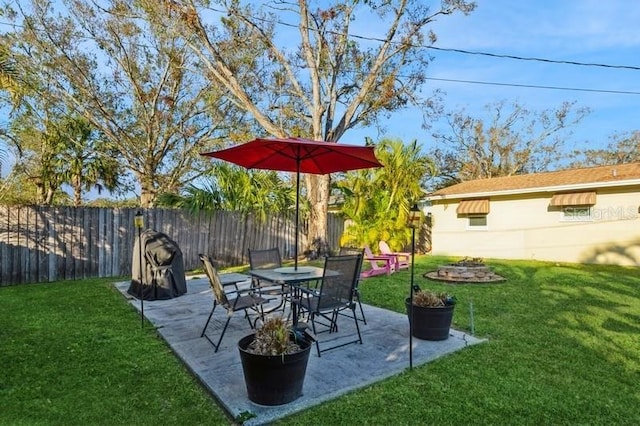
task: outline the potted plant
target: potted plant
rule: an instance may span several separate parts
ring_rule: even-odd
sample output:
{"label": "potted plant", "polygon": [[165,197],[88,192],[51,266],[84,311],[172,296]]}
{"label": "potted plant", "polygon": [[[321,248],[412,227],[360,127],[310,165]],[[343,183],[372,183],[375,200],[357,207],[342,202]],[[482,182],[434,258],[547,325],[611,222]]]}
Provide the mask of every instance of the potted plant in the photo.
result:
{"label": "potted plant", "polygon": [[456,300],[455,296],[450,295],[445,292],[438,292],[417,289],[414,294],[412,306],[410,298],[406,298],[406,305],[413,336],[420,339],[427,340],[444,340],[448,338]]}
{"label": "potted plant", "polygon": [[242,366],[249,399],[257,404],[266,405],[280,405],[288,403],[301,396],[311,346],[314,340],[310,334],[305,331],[293,328],[288,321],[280,317],[273,317],[266,320],[254,333],[244,337],[238,343]]}

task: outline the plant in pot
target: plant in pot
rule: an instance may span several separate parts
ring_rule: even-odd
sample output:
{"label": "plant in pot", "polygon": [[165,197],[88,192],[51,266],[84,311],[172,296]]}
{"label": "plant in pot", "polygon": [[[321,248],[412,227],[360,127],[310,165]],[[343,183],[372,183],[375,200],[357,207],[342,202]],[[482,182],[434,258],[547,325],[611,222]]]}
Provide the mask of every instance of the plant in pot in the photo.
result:
{"label": "plant in pot", "polygon": [[412,336],[424,340],[446,340],[449,336],[449,332],[453,316],[454,307],[456,303],[455,296],[450,295],[445,292],[436,292],[428,290],[420,290],[418,287],[415,291],[413,298],[413,305],[411,305],[411,299],[407,298],[405,302],[410,323],[412,326]]}
{"label": "plant in pot", "polygon": [[238,344],[245,381],[249,399],[257,404],[266,405],[280,405],[288,403],[301,396],[311,346],[314,340],[312,335],[305,330],[295,329],[286,319],[279,317],[270,317],[255,332],[241,339]]}

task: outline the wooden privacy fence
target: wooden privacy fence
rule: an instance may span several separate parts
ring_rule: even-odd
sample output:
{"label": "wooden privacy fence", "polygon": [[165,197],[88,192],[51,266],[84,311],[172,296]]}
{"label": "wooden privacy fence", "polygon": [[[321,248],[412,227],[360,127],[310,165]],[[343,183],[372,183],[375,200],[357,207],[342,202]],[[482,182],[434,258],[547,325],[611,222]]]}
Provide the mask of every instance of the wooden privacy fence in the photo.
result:
{"label": "wooden privacy fence", "polygon": [[[123,277],[131,274],[134,241],[137,235],[133,220],[138,209],[127,208],[21,207],[0,206],[0,285],[7,285],[95,277]],[[185,210],[157,209],[144,209],[143,213],[145,222],[144,229],[152,229],[166,234],[177,243],[183,255],[185,270],[200,268],[199,253],[208,254],[222,266],[231,266],[247,264],[247,248],[260,248],[279,247],[284,258],[293,257],[294,234],[295,230],[293,221],[290,217],[274,216],[261,223],[251,216],[246,217],[238,213],[222,211],[192,213]],[[328,242],[331,249],[337,249],[344,225],[343,219],[331,213],[328,218]],[[306,225],[301,223],[300,246],[306,246]]]}

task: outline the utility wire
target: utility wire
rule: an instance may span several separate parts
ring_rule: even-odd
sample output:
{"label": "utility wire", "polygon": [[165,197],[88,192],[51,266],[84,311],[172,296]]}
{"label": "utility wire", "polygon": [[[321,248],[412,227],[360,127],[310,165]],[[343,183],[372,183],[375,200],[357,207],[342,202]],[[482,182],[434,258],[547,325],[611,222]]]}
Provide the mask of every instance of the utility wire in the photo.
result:
{"label": "utility wire", "polygon": [[[618,69],[625,69],[639,71],[640,66],[593,63],[565,60],[556,60],[545,58],[519,56],[507,54],[499,54],[487,52],[475,51],[453,48],[444,48],[421,44],[419,44],[412,47],[471,55],[478,55],[497,58],[502,58],[518,60],[550,63],[571,65],[591,67],[600,67]],[[385,43],[387,39],[369,36],[364,36],[356,34],[347,34],[338,31],[326,30],[328,34],[340,36],[345,36],[356,39]],[[286,22],[279,19],[275,20],[257,17],[253,17],[255,20],[298,29],[299,25]],[[228,13],[225,11],[210,7],[209,9],[215,12],[222,13]],[[395,43],[400,45],[400,42]]]}
{"label": "utility wire", "polygon": [[526,57],[504,54],[499,54],[484,52],[470,51],[461,49],[449,48],[441,48],[433,46],[420,46],[427,49],[471,55],[479,55],[498,58],[503,58],[526,61],[531,61],[561,64],[575,65],[580,66],[612,68],[617,69],[640,70],[640,66],[620,65],[597,63],[590,63],[565,60],[555,60],[543,58],[531,57]]}
{"label": "utility wire", "polygon": [[620,94],[631,95],[640,95],[640,92],[629,91],[609,90],[599,89],[577,88],[554,86],[549,86],[525,84],[491,82],[456,79],[435,78],[425,77],[426,80],[440,81],[447,82],[471,84],[513,87],[530,88],[569,91],[591,92],[598,93]]}

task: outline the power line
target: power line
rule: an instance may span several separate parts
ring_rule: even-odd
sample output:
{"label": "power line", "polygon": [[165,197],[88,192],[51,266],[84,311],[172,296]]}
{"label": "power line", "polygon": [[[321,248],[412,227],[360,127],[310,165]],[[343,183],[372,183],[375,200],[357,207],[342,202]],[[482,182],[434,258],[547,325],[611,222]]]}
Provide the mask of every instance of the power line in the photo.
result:
{"label": "power line", "polygon": [[[640,66],[623,65],[583,62],[567,60],[555,60],[546,58],[528,57],[506,54],[499,54],[487,52],[475,51],[453,48],[442,48],[429,45],[417,44],[412,47],[448,52],[460,53],[470,55],[478,55],[490,57],[511,59],[518,60],[582,66],[591,67],[599,67],[640,71]],[[326,30],[328,34],[340,36],[345,36],[356,39],[385,43],[387,40],[379,37],[367,36],[346,33],[338,31]],[[298,28],[299,24],[293,24],[277,19],[272,19],[253,16],[252,18],[258,21],[294,28]],[[230,11],[218,9],[213,7],[206,8],[217,13],[226,14]],[[395,42],[396,45],[402,42]]]}
{"label": "power line", "polygon": [[491,82],[456,79],[435,78],[425,77],[426,80],[440,81],[447,82],[470,84],[488,85],[497,86],[518,87],[527,88],[572,91],[603,93],[615,94],[636,95],[640,95],[640,92],[598,89],[578,88],[555,86],[549,86],[525,84]]}
{"label": "power line", "polygon": [[[518,60],[571,65],[591,67],[598,67],[618,69],[624,69],[640,71],[640,66],[593,63],[568,60],[556,60],[545,58],[520,56],[508,54],[502,54],[453,48],[444,48],[420,44],[412,46],[414,47],[433,50],[458,53],[470,55],[478,55],[497,58],[501,58]],[[364,36],[356,34],[347,34],[337,31],[327,30],[327,33],[340,36],[346,36],[351,38],[369,41],[381,42],[381,43],[388,41],[382,38],[369,36]],[[265,22],[298,29],[298,25],[279,20],[272,20],[265,18],[254,17],[254,19]],[[221,13],[227,13],[224,11],[213,8],[209,8],[210,10]],[[395,43],[400,45],[400,42]]]}
{"label": "power line", "polygon": [[504,58],[525,61],[545,62],[546,63],[564,64],[591,67],[600,67],[617,69],[640,70],[640,66],[620,65],[597,63],[592,63],[564,60],[555,60],[543,58],[531,57],[526,57],[504,54],[498,54],[486,52],[469,51],[467,50],[451,48],[441,48],[433,46],[422,46],[423,48],[440,51],[460,53],[470,55],[478,55],[499,58]]}

